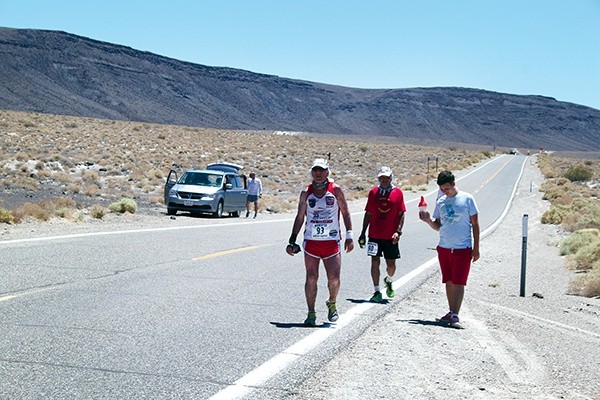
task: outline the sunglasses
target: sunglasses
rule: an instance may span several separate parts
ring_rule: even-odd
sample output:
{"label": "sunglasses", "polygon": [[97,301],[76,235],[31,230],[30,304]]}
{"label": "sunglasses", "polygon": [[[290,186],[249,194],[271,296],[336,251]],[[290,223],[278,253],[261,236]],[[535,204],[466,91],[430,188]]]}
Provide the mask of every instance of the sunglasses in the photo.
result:
{"label": "sunglasses", "polygon": [[312,168],[312,171],[318,172],[322,172],[326,170],[326,169],[319,167],[316,167]]}

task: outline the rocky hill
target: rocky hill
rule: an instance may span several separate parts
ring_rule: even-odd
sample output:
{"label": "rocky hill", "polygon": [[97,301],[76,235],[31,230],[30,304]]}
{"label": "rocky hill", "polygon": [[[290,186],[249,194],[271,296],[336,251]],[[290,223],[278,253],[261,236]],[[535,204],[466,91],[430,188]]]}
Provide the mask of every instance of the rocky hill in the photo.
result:
{"label": "rocky hill", "polygon": [[357,135],[380,135],[396,137],[404,141],[454,142],[527,148],[542,147],[553,150],[600,150],[600,110],[539,96],[522,96],[465,88],[358,89],[296,80],[235,69],[211,67],[180,61],[150,53],[57,31],[0,28],[0,108],[14,110],[215,128],[289,131]]}

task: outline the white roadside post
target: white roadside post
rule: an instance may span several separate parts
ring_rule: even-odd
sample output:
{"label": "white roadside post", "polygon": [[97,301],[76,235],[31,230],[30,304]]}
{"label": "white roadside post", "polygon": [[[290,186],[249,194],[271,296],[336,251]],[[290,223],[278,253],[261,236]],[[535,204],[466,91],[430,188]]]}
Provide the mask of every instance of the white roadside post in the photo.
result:
{"label": "white roadside post", "polygon": [[522,222],[522,243],[521,266],[520,289],[520,297],[525,297],[526,270],[527,243],[528,229],[528,214],[524,214]]}

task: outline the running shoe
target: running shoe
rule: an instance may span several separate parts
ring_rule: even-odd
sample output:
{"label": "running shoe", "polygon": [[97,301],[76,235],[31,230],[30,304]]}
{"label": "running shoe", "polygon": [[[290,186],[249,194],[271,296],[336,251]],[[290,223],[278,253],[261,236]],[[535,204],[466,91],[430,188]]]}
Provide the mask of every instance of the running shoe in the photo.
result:
{"label": "running shoe", "polygon": [[307,318],[305,319],[304,324],[306,326],[315,327],[316,325],[316,312],[308,312]]}
{"label": "running shoe", "polygon": [[388,298],[392,298],[395,296],[395,292],[393,289],[393,281],[389,280],[387,277],[383,279],[386,286],[386,293],[388,297]]}
{"label": "running shoe", "polygon": [[457,314],[452,314],[451,317],[451,321],[449,325],[451,327],[457,329],[464,329],[464,328],[460,322],[459,318]]}
{"label": "running shoe", "polygon": [[376,291],[370,299],[370,302],[378,302],[376,303],[382,302],[383,298],[381,293],[380,291]]}
{"label": "running shoe", "polygon": [[453,328],[460,329],[464,329],[464,328],[460,322],[458,315],[451,312],[449,312],[441,318],[437,318],[436,320],[443,323],[448,324],[448,326]]}
{"label": "running shoe", "polygon": [[332,302],[327,301],[326,304],[328,308],[328,319],[330,322],[334,322],[338,320],[339,317],[336,305],[336,301]]}
{"label": "running shoe", "polygon": [[[452,314],[453,313],[449,312],[447,314],[440,318],[436,318],[436,321],[445,323],[450,324],[453,322],[452,319]],[[456,318],[458,318],[457,316]]]}

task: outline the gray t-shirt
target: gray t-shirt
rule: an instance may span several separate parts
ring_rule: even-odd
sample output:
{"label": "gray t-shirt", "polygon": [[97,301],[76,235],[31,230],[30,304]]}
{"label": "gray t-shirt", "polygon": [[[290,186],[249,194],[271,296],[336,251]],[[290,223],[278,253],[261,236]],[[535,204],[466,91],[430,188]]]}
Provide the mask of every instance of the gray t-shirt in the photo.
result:
{"label": "gray t-shirt", "polygon": [[433,218],[441,221],[439,246],[451,249],[457,249],[472,248],[472,226],[470,217],[479,213],[474,197],[470,194],[465,192],[459,191],[455,196],[451,197],[444,195],[439,198],[436,202],[436,206],[433,213]]}

